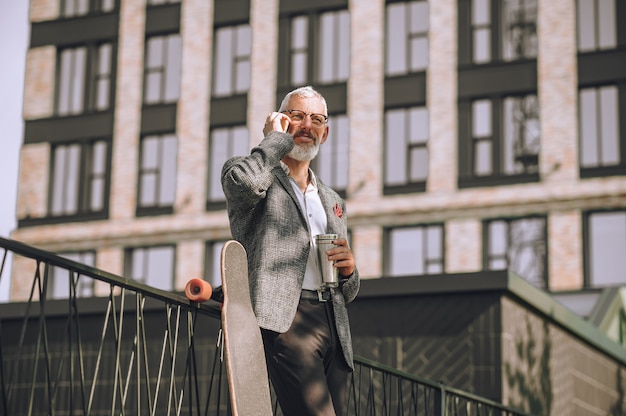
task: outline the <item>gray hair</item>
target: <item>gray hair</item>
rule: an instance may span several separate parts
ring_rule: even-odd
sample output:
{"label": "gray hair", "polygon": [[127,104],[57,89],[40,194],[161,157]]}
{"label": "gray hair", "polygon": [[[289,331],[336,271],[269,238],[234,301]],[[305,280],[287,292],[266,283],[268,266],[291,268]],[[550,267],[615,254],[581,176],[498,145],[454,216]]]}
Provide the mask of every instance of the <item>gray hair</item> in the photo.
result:
{"label": "gray hair", "polygon": [[313,87],[309,86],[304,86],[293,90],[286,94],[282,101],[280,106],[278,112],[281,112],[287,110],[287,106],[289,102],[293,97],[312,98],[318,98],[322,101],[324,108],[325,115],[329,114],[326,101],[324,97],[317,91]]}

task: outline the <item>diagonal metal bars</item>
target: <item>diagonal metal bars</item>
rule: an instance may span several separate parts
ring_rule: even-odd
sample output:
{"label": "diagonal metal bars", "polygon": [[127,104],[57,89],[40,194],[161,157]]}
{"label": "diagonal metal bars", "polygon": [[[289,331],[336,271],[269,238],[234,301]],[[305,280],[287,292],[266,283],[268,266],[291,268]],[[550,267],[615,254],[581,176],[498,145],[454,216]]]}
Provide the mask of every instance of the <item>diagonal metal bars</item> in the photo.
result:
{"label": "diagonal metal bars", "polygon": [[[8,253],[32,264],[32,274],[13,277],[30,287],[28,298],[21,302],[0,305],[0,413],[13,416],[30,415],[231,415],[225,369],[222,365],[220,310],[218,303],[195,304],[180,295],[156,289],[55,255],[12,240],[0,238],[0,249],[4,250],[0,266],[0,279],[10,279],[6,266]],[[382,415],[507,416],[526,415],[494,402],[357,357],[356,368],[349,381],[346,415]],[[51,271],[53,267],[68,271],[69,297],[62,299],[50,299]],[[96,281],[105,289],[104,296],[81,298],[79,287],[86,279]],[[282,414],[272,392],[275,415]]]}

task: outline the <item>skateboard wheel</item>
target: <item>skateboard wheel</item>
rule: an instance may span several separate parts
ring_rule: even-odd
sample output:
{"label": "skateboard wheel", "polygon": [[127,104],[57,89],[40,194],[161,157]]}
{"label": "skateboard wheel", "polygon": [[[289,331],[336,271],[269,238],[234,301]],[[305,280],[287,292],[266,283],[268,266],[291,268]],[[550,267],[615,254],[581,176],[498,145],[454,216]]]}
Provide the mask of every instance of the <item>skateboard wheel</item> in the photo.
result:
{"label": "skateboard wheel", "polygon": [[193,278],[186,283],[185,290],[185,296],[190,300],[196,302],[204,302],[210,299],[212,292],[212,287],[209,282],[199,278]]}

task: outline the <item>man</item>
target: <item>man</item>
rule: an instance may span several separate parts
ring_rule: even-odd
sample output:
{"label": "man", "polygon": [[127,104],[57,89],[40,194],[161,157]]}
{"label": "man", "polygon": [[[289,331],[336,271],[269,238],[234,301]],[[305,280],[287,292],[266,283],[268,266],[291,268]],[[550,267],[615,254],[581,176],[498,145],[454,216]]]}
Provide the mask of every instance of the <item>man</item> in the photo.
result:
{"label": "man", "polygon": [[[345,202],[339,195],[320,181],[308,166],[328,136],[326,100],[311,87],[301,87],[285,95],[278,112],[268,114],[263,131],[265,138],[245,157],[234,157],[226,162],[222,171],[222,184],[226,196],[232,236],[242,243],[247,252],[252,303],[262,334],[269,374],[283,412],[287,415],[340,415],[345,407],[348,374],[353,370],[352,344],[346,305],[356,297],[360,282],[353,255],[347,241],[347,225]],[[327,251],[328,258],[339,271],[339,287],[323,289],[314,236],[327,233],[337,234],[336,247]]]}

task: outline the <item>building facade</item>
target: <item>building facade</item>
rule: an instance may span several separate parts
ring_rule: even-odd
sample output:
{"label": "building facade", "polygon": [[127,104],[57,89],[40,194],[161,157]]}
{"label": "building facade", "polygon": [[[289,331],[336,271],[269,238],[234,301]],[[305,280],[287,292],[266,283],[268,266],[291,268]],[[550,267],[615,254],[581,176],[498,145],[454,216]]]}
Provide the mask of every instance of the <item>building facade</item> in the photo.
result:
{"label": "building facade", "polygon": [[[24,95],[24,140],[20,156],[16,230],[12,238],[166,290],[182,290],[188,278],[200,276],[219,285],[218,252],[230,233],[219,177],[222,164],[229,156],[245,154],[262,139],[262,124],[288,89],[311,84],[328,98],[330,135],[313,165],[319,177],[346,197],[353,251],[363,279],[510,269],[537,287],[555,292],[595,289],[626,284],[626,4],[618,0],[440,0],[436,1],[330,0],[311,2],[284,0],[30,0],[31,39],[27,56]],[[28,298],[30,287],[19,282],[29,263],[14,259],[10,300]],[[53,275],[53,296],[68,296],[67,280]],[[85,297],[107,293],[107,289],[85,284],[78,288]]]}

